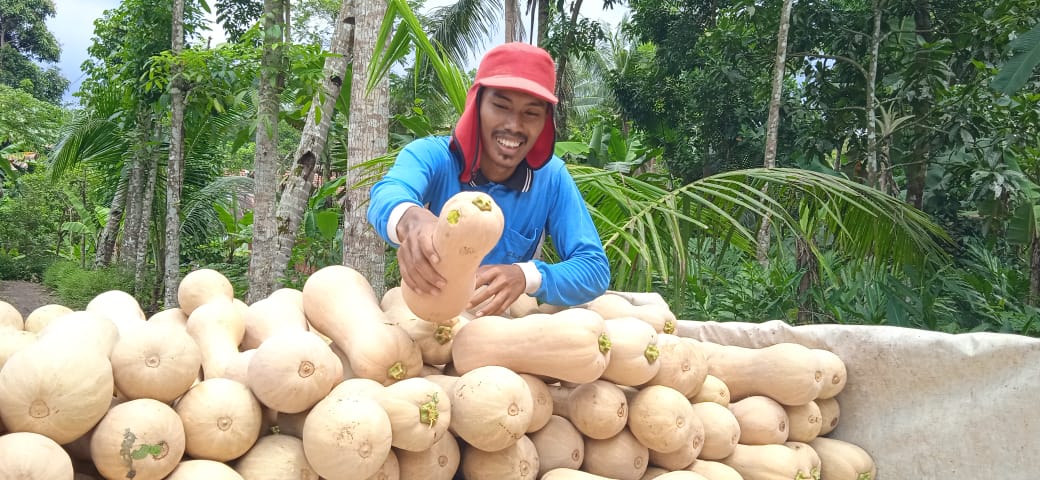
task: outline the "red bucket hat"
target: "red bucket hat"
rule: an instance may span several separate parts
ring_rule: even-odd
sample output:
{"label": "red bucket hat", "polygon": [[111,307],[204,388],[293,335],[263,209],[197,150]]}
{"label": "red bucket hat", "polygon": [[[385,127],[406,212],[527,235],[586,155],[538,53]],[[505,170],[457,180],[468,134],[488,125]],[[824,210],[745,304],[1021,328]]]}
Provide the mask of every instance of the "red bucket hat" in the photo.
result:
{"label": "red bucket hat", "polygon": [[[555,64],[549,53],[538,47],[520,42],[511,42],[496,47],[487,52],[478,67],[475,80],[468,92],[464,110],[453,133],[452,149],[461,153],[464,161],[460,181],[466,183],[470,181],[480,166],[479,98],[483,87],[489,87],[523,92],[544,100],[553,105],[559,103],[555,93]],[[525,160],[531,169],[540,169],[552,158],[555,141],[555,126],[551,108],[545,126]]]}

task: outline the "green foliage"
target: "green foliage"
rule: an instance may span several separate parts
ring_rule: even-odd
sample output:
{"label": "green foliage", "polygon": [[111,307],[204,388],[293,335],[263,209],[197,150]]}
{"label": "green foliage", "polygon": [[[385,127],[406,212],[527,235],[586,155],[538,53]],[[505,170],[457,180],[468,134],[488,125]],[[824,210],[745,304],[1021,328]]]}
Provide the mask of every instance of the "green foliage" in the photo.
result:
{"label": "green foliage", "polygon": [[0,84],[23,90],[36,98],[56,105],[60,103],[63,95],[69,84],[56,67],[42,68],[37,62],[58,62],[61,49],[56,39],[46,26],[46,20],[56,14],[54,3],[49,0],[7,0],[0,3],[0,67]]}
{"label": "green foliage", "polygon": [[9,252],[14,251],[31,257],[36,256],[53,255],[60,247],[60,227],[66,219],[65,212],[70,208],[60,186],[51,183],[45,171],[40,171],[24,175],[7,183],[4,197],[0,198],[0,252]]}
{"label": "green foliage", "polygon": [[44,152],[56,141],[59,128],[68,115],[64,110],[49,103],[37,99],[24,91],[4,85],[0,85],[0,149],[12,145],[23,151],[32,152]]}
{"label": "green foliage", "polygon": [[[75,310],[82,310],[98,294],[111,290],[119,290],[127,292],[134,292],[134,270],[119,266],[113,266],[95,270],[83,269],[75,262],[65,260],[55,262],[48,267],[43,276],[43,283],[52,289],[59,298],[59,303]],[[142,307],[151,305],[155,302],[150,293],[144,292],[135,296]],[[149,276],[155,276],[153,271]]]}
{"label": "green foliage", "polygon": [[18,253],[15,249],[10,251],[0,251],[0,280],[20,280],[37,282],[42,278],[47,268],[55,261],[57,257],[46,254],[37,254],[30,256]]}
{"label": "green foliage", "polygon": [[1014,55],[1002,66],[1000,72],[994,77],[992,85],[999,92],[1010,95],[1022,88],[1033,74],[1036,68],[1040,63],[1040,22],[1031,29],[1023,34],[1010,43],[1010,49]]}

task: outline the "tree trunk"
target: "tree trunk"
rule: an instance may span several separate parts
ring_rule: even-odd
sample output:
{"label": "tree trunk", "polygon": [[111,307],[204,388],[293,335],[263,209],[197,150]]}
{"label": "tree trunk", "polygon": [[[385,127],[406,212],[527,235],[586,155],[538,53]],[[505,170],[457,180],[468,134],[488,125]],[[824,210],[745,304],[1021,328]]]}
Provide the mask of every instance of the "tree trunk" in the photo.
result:
{"label": "tree trunk", "polygon": [[[571,10],[571,16],[565,31],[565,35],[561,45],[557,60],[556,83],[556,93],[558,98],[564,98],[563,93],[570,90],[569,86],[565,86],[568,80],[567,73],[567,64],[570,53],[569,51],[583,0],[574,0]],[[567,126],[567,112],[565,108],[557,108],[555,110],[555,119],[557,135],[566,136]]]}
{"label": "tree trunk", "polygon": [[549,0],[532,0],[537,2],[537,45],[545,47],[546,43],[549,21],[549,15],[550,5]]}
{"label": "tree trunk", "polygon": [[259,90],[258,120],[254,166],[255,184],[254,201],[253,243],[249,271],[249,291],[247,303],[252,303],[269,295],[281,278],[274,275],[270,259],[277,247],[276,230],[276,194],[279,181],[277,173],[278,160],[277,155],[279,112],[279,97],[285,69],[282,43],[283,0],[264,0],[264,43],[261,61],[261,76]]}
{"label": "tree trunk", "polygon": [[877,75],[879,48],[881,41],[881,1],[873,0],[872,4],[873,10],[873,30],[871,40],[871,52],[865,84],[866,101],[865,108],[866,115],[867,151],[867,184],[872,187],[884,187],[881,183],[878,155],[877,134],[877,123],[875,105],[875,87]]}
{"label": "tree trunk", "polygon": [[[931,140],[933,133],[930,126],[925,124],[925,120],[932,109],[934,96],[925,91],[923,95],[916,95],[912,103],[912,110],[918,126],[913,131],[915,141],[909,160],[906,164],[907,190],[906,201],[920,210],[923,206],[923,195],[931,150]],[[931,11],[929,0],[914,0],[916,33],[928,42],[933,41],[932,23],[930,19]],[[919,68],[923,69],[928,61],[927,54],[922,51],[918,55],[913,68]]]}
{"label": "tree trunk", "polygon": [[[388,78],[382,78],[371,92],[366,92],[369,79],[367,70],[373,56],[379,28],[386,9],[386,3],[380,0],[357,0],[357,26],[355,32],[353,63],[353,82],[351,88],[351,108],[348,131],[348,157],[347,186],[354,186],[360,178],[359,164],[386,153],[388,141],[389,109]],[[354,268],[370,282],[377,295],[383,295],[385,288],[384,275],[385,245],[367,221],[365,208],[367,204],[369,190],[362,188],[350,188],[347,193],[344,209],[343,264]]]}
{"label": "tree trunk", "polygon": [[[165,308],[171,308],[178,305],[177,292],[180,280],[180,232],[181,228],[180,213],[184,171],[184,131],[185,93],[179,63],[174,62],[171,71],[170,95],[171,99],[171,124],[169,154],[166,183],[165,256],[165,270],[163,279]],[[183,17],[184,13],[184,0],[174,0],[172,24],[172,53],[176,56],[182,53],[184,41]],[[142,280],[139,270],[136,282],[139,287]]]}
{"label": "tree trunk", "polygon": [[109,208],[108,218],[99,238],[95,254],[94,267],[98,268],[106,266],[110,264],[115,247],[120,225],[123,219],[127,196],[127,189],[124,185],[120,185],[115,194]]}
{"label": "tree trunk", "polygon": [[355,21],[353,0],[344,0],[337,18],[336,27],[331,43],[332,56],[326,58],[324,69],[323,87],[324,97],[315,94],[301,137],[301,141],[294,155],[295,160],[279,202],[276,217],[276,249],[271,259],[271,271],[276,275],[282,275],[286,272],[298,230],[302,222],[307,204],[314,187],[314,175],[316,164],[323,156],[334,112],[335,103],[340,95],[347,69],[348,59],[352,56],[354,27]]}
{"label": "tree trunk", "polygon": [[797,324],[806,324],[815,323],[815,313],[816,305],[808,295],[809,290],[815,285],[819,283],[819,269],[817,259],[803,239],[800,238],[796,240],[796,265],[798,270],[804,271],[798,287],[798,298],[802,299],[798,309],[797,320]]}
{"label": "tree trunk", "polygon": [[520,21],[518,0],[504,0],[504,40],[506,43],[519,41]]}
{"label": "tree trunk", "polygon": [[[767,127],[765,144],[764,163],[764,168],[774,168],[776,164],[776,157],[779,121],[779,113],[783,90],[783,81],[786,69],[786,56],[792,6],[792,0],[783,0],[778,32],[778,38],[772,83],[772,90],[767,119]],[[771,218],[764,216],[757,237],[756,257],[763,266],[768,265],[768,253],[770,246],[770,235]]]}
{"label": "tree trunk", "polygon": [[141,206],[141,214],[137,236],[141,240],[137,242],[134,254],[134,270],[135,274],[134,295],[142,299],[145,287],[144,282],[148,261],[148,256],[152,217],[158,166],[157,158],[153,155],[149,157],[147,166],[145,185]]}
{"label": "tree trunk", "polygon": [[140,240],[138,236],[140,220],[143,214],[141,206],[145,179],[145,167],[151,154],[150,139],[153,122],[151,109],[146,107],[139,107],[136,117],[134,151],[131,163],[127,194],[125,218],[123,224],[123,236],[118,257],[121,264],[131,265],[135,259],[136,245]]}
{"label": "tree trunk", "polygon": [[1040,305],[1040,231],[1034,231],[1032,238],[1031,247],[1030,282],[1029,305],[1036,306]]}

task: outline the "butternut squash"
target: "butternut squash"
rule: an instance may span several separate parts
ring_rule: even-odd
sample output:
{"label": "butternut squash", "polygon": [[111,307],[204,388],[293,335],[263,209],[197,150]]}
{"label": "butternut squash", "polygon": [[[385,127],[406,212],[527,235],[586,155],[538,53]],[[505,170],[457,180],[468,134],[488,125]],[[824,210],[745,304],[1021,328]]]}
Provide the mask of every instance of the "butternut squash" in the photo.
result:
{"label": "butternut squash", "polygon": [[241,312],[231,301],[219,297],[211,301],[193,308],[186,325],[187,332],[198,344],[202,357],[202,367],[204,379],[223,377],[225,370],[238,354],[241,341],[244,335],[245,327]]}
{"label": "butternut squash", "polygon": [[725,383],[720,379],[708,373],[700,389],[697,390],[697,393],[689,397],[692,403],[711,402],[727,407],[729,406],[731,399],[730,391]]}
{"label": "butternut squash", "polygon": [[695,461],[702,446],[701,438],[697,437],[680,448],[672,452],[664,453],[651,449],[649,451],[649,461],[651,466],[656,466],[671,471],[684,469],[689,466]]}
{"label": "butternut squash", "polygon": [[196,308],[217,299],[231,301],[234,297],[233,287],[229,280],[221,273],[212,269],[197,269],[186,274],[182,279],[177,289],[178,305],[185,315],[190,317]]}
{"label": "butternut squash", "polygon": [[[602,380],[598,380],[590,383],[580,385],[569,391],[566,402],[566,412],[565,417],[569,419],[576,429],[589,438],[602,440],[614,437],[620,433],[628,423],[630,412],[628,400],[624,392],[615,384]],[[554,405],[563,403],[554,398]]]}
{"label": "butternut squash", "polygon": [[812,480],[821,480],[821,472],[822,462],[819,456],[813,448],[808,443],[793,441],[788,441],[783,444],[793,449],[800,455],[803,465],[808,465],[809,471],[809,475]]}
{"label": "butternut squash", "polygon": [[197,379],[202,362],[202,354],[196,343],[184,329],[161,323],[144,322],[138,327],[122,333],[111,354],[111,362],[115,386],[127,399],[152,398],[168,404],[185,393]]}
{"label": "butternut squash", "polygon": [[585,309],[575,308],[541,318],[510,319],[499,316],[486,316],[472,320],[461,329],[455,337],[452,346],[452,364],[462,374],[482,366],[495,365],[506,367],[518,373],[541,375],[575,383],[586,383],[596,380],[610,368],[612,351],[608,330],[603,320],[597,313]]}
{"label": "butternut squash", "polygon": [[119,290],[110,290],[100,293],[91,299],[86,306],[85,310],[102,316],[106,316],[112,320],[122,332],[144,321],[146,317],[137,300],[129,293]]}
{"label": "butternut squash", "polygon": [[462,313],[472,297],[475,289],[475,273],[483,259],[498,242],[504,228],[504,220],[501,210],[490,196],[483,192],[463,191],[448,199],[442,207],[433,236],[433,243],[440,259],[437,269],[447,282],[438,295],[420,294],[405,283],[402,284],[402,295],[409,308],[420,318],[439,324],[450,321]]}
{"label": "butternut squash", "polygon": [[278,434],[261,436],[250,450],[235,462],[234,468],[245,480],[319,480],[318,475],[312,470],[305,457],[302,440],[294,436]]}
{"label": "butternut squash", "polygon": [[284,331],[308,331],[309,327],[307,320],[301,308],[290,300],[281,300],[268,297],[257,301],[247,307],[243,320],[245,331],[239,348],[243,350],[258,348],[263,341]]}
{"label": "butternut squash", "polygon": [[17,330],[24,330],[24,320],[20,311],[10,303],[0,300],[0,328],[8,327]]}
{"label": "butternut squash", "polygon": [[823,383],[823,372],[820,367],[819,357],[808,347],[792,343],[780,343],[758,349],[727,345],[712,347],[708,355],[709,373],[721,379],[729,389],[732,399],[736,400],[755,395],[761,395],[769,397],[784,405],[801,405],[817,398]]}
{"label": "butternut squash", "polygon": [[567,420],[560,416],[553,415],[543,428],[528,435],[535,447],[539,460],[539,472],[540,476],[551,470],[558,468],[564,468],[579,469],[584,459],[584,440],[579,431]]}
{"label": "butternut squash", "polygon": [[180,308],[172,307],[158,312],[149,317],[148,322],[158,324],[166,324],[176,326],[186,330],[188,316]]}
{"label": "butternut squash", "polygon": [[782,444],[752,445],[738,444],[731,455],[719,461],[734,469],[746,480],[810,480],[810,474],[801,457],[795,450]]}
{"label": "butternut squash", "polygon": [[691,404],[695,414],[701,420],[704,431],[703,445],[697,457],[708,460],[719,460],[731,454],[735,445],[739,442],[741,434],[740,425],[733,413],[728,408],[713,402],[702,402]]}
{"label": "butternut squash", "polygon": [[648,480],[657,478],[669,472],[669,470],[661,467],[651,465],[647,469],[643,476],[642,475],[641,480]]}
{"label": "butternut squash", "polygon": [[401,450],[396,451],[398,459],[399,469],[401,478],[412,480],[450,480],[454,478],[461,461],[461,455],[457,440],[452,434],[444,435],[427,450],[416,452]]}
{"label": "butternut squash", "polygon": [[845,364],[838,355],[828,350],[818,349],[813,349],[820,362],[820,367],[823,373],[823,383],[817,398],[829,399],[838,395],[845,387],[847,380],[847,372]]}
{"label": "butternut squash", "polygon": [[90,450],[92,459],[99,472],[107,479],[157,480],[166,478],[178,465],[185,451],[185,435],[181,419],[171,407],[154,399],[143,398],[128,401],[112,407],[96,427],[91,435]]}
{"label": "butternut squash", "polygon": [[698,459],[686,469],[693,472],[698,473],[711,480],[744,480],[742,476],[734,469],[720,462],[702,459]]}
{"label": "butternut squash", "polygon": [[641,305],[635,305],[625,298],[615,293],[607,292],[588,303],[586,308],[597,312],[605,319],[612,319],[629,317],[636,318],[652,326],[657,333],[675,334],[676,330],[676,317],[665,303],[649,303]]}
{"label": "butternut squash", "polygon": [[190,389],[175,405],[175,409],[184,427],[186,453],[196,459],[204,459],[226,462],[242,456],[254,445],[260,434],[262,417],[260,404],[248,387],[238,382],[223,378],[213,378],[201,382]]}
{"label": "butternut squash", "polygon": [[38,333],[48,324],[54,319],[60,316],[73,312],[73,310],[63,305],[57,304],[47,304],[34,309],[29,315],[25,317],[24,326],[24,330],[36,333]]}
{"label": "butternut squash", "polygon": [[457,436],[470,445],[486,452],[496,452],[512,445],[525,435],[531,421],[533,406],[531,394],[526,382],[515,372],[500,366],[486,366],[477,368],[462,375],[455,384],[450,396],[452,422],[450,426]]}
{"label": "butternut squash", "polygon": [[332,479],[345,478],[367,479],[381,469],[391,449],[391,425],[388,416],[375,400],[355,395],[338,395],[331,394],[318,402],[309,412],[304,423],[302,439],[307,460],[319,476]]}
{"label": "butternut squash", "polygon": [[216,461],[200,459],[194,459],[192,460],[186,460],[177,465],[175,469],[165,480],[195,480],[199,479],[216,480],[244,480],[242,476],[226,464]]}
{"label": "butternut squash", "polygon": [[441,365],[451,362],[453,342],[454,337],[470,320],[458,316],[453,322],[438,324],[421,319],[409,310],[406,305],[401,304],[384,311],[390,321],[397,324],[405,330],[419,348],[424,364],[435,365]]}
{"label": "butternut squash", "polygon": [[663,480],[709,480],[709,479],[695,472],[684,470],[679,470],[666,473],[656,478]]}
{"label": "butternut squash", "polygon": [[786,412],[789,420],[789,431],[788,440],[794,442],[799,442],[806,443],[817,437],[821,428],[822,419],[820,410],[815,400],[804,405],[796,406],[783,406]]}
{"label": "butternut squash", "polygon": [[342,379],[342,363],[321,338],[307,330],[287,330],[265,340],[257,349],[250,360],[247,372],[248,386],[263,404],[280,412],[297,413],[310,408],[329,393]]}
{"label": "butternut squash", "polygon": [[531,393],[533,409],[530,425],[528,426],[527,433],[535,432],[544,427],[548,422],[553,413],[553,409],[554,405],[553,398],[546,383],[538,377],[530,374],[520,374],[521,378],[526,382]]}
{"label": "butternut squash", "polygon": [[12,328],[0,327],[0,369],[2,369],[7,360],[13,355],[37,340],[37,334],[33,332],[24,330],[16,330]]}
{"label": "butternut squash", "polygon": [[639,441],[649,449],[662,453],[670,453],[683,448],[689,448],[697,437],[698,451],[703,440],[704,431],[702,423],[695,414],[691,405],[684,395],[669,387],[654,385],[640,390],[629,398],[629,409],[628,428]]}
{"label": "butternut squash", "polygon": [[729,407],[740,426],[740,438],[739,443],[749,445],[780,444],[787,441],[789,433],[788,427],[789,419],[783,406],[768,397],[758,395],[745,398],[733,403]]}
{"label": "butternut squash", "polygon": [[384,385],[388,385],[396,381],[417,376],[423,364],[421,352],[416,344],[400,326],[390,322],[380,307],[374,291],[368,281],[356,270],[339,264],[320,269],[309,277],[303,288],[303,300],[305,313],[312,326],[329,338],[345,352],[352,370],[356,376],[374,380]]}
{"label": "butternut squash", "polygon": [[641,385],[651,380],[658,372],[662,364],[658,363],[659,350],[657,344],[657,333],[649,324],[632,317],[623,317],[609,320],[605,320],[607,334],[611,342],[611,358],[601,377],[606,380],[625,386],[634,386]]}
{"label": "butternut squash", "polygon": [[825,437],[819,437],[808,443],[819,456],[821,463],[821,479],[828,480],[872,480],[876,478],[876,468],[874,460],[862,447],[842,440]]}
{"label": "butternut squash", "polygon": [[585,460],[582,466],[582,470],[599,476],[620,480],[640,480],[648,467],[649,455],[649,450],[636,439],[629,429],[625,428],[615,436],[607,439],[586,439],[585,446]]}
{"label": "butternut squash", "polygon": [[524,434],[508,447],[492,452],[483,451],[471,445],[465,445],[462,456],[461,467],[465,480],[500,480],[504,479],[527,480],[538,480],[539,468],[539,457],[533,442]]}
{"label": "butternut squash", "polygon": [[673,388],[687,397],[694,395],[700,390],[707,375],[708,366],[703,353],[694,343],[686,341],[674,335],[662,333],[658,335],[659,362],[661,366],[657,374],[642,387],[653,385],[661,385]]}
{"label": "butternut squash", "polygon": [[297,307],[302,313],[303,309],[303,298],[302,291],[291,287],[282,287],[272,292],[267,298],[270,299],[289,303]]}
{"label": "butternut squash", "polygon": [[541,480],[611,480],[609,478],[582,471],[581,470],[566,468],[556,468],[545,473],[541,478]]}
{"label": "butternut squash", "polygon": [[30,432],[18,432],[0,435],[0,478],[18,480],[72,480],[74,476],[72,460],[67,452],[53,440],[43,435]]}
{"label": "butternut squash", "polygon": [[824,436],[830,433],[838,425],[840,418],[840,409],[839,402],[834,398],[818,399],[815,402],[820,411],[820,423],[821,427],[818,436]]}
{"label": "butternut squash", "polygon": [[54,319],[37,334],[37,341],[42,342],[60,342],[60,344],[54,344],[54,349],[73,348],[77,350],[89,350],[99,353],[108,359],[119,337],[119,331],[115,324],[108,318],[91,312],[81,311],[75,311]]}
{"label": "butternut squash", "polygon": [[9,358],[0,373],[0,420],[12,432],[25,431],[44,435],[61,444],[68,443],[85,434],[106,414],[111,402],[114,386],[111,365],[106,357],[84,346],[77,349],[71,344],[63,344],[58,348],[43,342],[36,342],[22,349]]}
{"label": "butternut squash", "polygon": [[411,451],[422,451],[430,448],[443,436],[447,434],[448,428],[452,421],[452,406],[450,397],[446,391],[437,384],[424,378],[410,378],[392,384],[382,389],[377,396],[378,403],[386,412],[390,420],[392,432],[392,446],[397,449]]}
{"label": "butternut squash", "polygon": [[366,480],[400,480],[400,469],[398,459],[395,452],[392,448],[381,467]]}

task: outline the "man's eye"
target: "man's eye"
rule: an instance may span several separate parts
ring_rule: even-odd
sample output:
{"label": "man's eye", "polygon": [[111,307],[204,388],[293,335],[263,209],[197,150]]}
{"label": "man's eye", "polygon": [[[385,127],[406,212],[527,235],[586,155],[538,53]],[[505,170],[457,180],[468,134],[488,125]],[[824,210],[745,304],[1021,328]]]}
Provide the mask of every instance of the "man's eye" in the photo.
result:
{"label": "man's eye", "polygon": [[507,109],[508,107],[506,105],[502,104],[493,103],[493,106],[499,109]]}
{"label": "man's eye", "polygon": [[541,112],[537,111],[529,111],[525,112],[528,117],[532,117],[532,118],[541,116]]}

